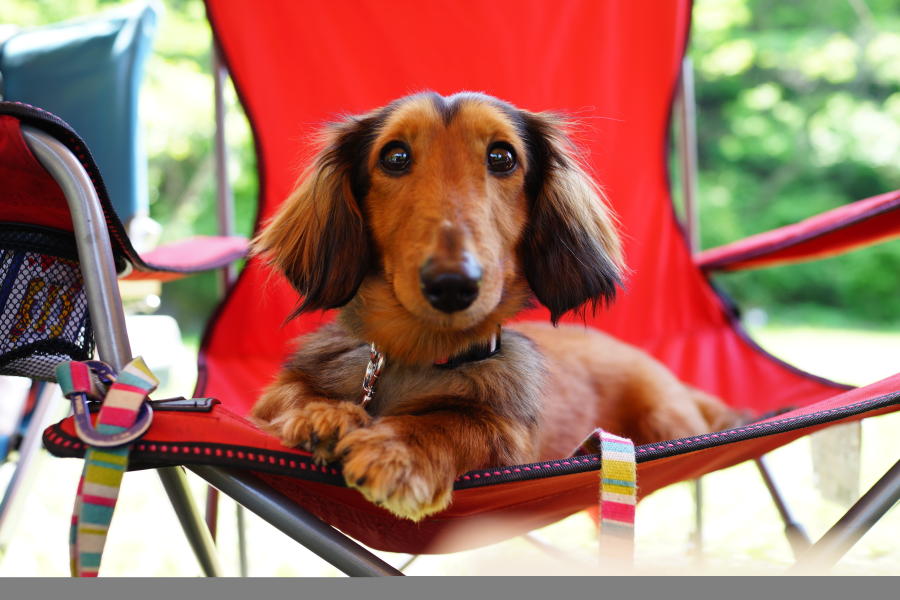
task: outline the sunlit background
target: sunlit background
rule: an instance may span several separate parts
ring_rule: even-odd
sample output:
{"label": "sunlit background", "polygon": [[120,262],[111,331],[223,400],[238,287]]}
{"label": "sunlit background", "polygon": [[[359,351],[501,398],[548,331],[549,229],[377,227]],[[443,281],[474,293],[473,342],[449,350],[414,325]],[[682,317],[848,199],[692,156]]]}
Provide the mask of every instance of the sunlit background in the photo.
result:
{"label": "sunlit background", "polygon": [[[704,249],[800,220],[857,199],[900,188],[900,4],[895,0],[701,0],[695,4],[689,53],[696,71],[699,136],[700,232]],[[900,242],[896,241],[813,263],[721,276],[715,281],[742,306],[746,327],[765,348],[803,369],[846,383],[867,384],[900,371]],[[211,55],[211,37],[201,0],[167,0],[141,95],[141,116],[149,158],[150,216],[162,225],[162,242],[215,232]],[[678,484],[652,494],[639,505],[637,520],[637,561],[639,568],[677,574],[703,571],[777,573],[793,561],[782,525],[754,466],[750,462],[704,477],[703,552],[696,553],[691,483]],[[814,539],[826,530],[843,511],[897,459],[894,441],[900,428],[897,414],[803,438],[770,454],[768,461],[789,502]],[[105,575],[196,575],[200,572],[153,473],[131,473],[126,477],[104,560]],[[15,535],[0,561],[0,575],[63,576],[68,570],[66,533],[80,462],[45,457]],[[456,555],[418,558],[406,571],[411,574],[472,574],[591,573],[597,564],[594,524],[580,513],[537,534],[570,554],[560,561],[523,538]],[[153,346],[156,336],[133,331],[133,345],[165,371],[171,394],[189,394],[195,377],[193,362],[200,333],[219,295],[215,273],[164,285],[157,314],[174,316],[183,342],[178,348]],[[249,519],[250,575],[330,575],[338,572],[251,515]],[[255,158],[248,126],[230,86],[226,91],[229,164],[240,234],[249,235],[255,216]],[[4,0],[0,21],[0,40],[16,30],[94,14],[123,2],[96,0]],[[837,573],[900,574],[900,516],[896,507],[839,565]],[[219,540],[228,573],[237,574],[234,504],[223,499]],[[842,464],[859,464],[838,482],[829,462],[861,432],[859,457],[841,455]],[[383,555],[396,566],[407,556]],[[0,483],[10,474],[10,464],[0,468]],[[674,188],[678,197],[679,172],[673,167]],[[194,479],[198,499],[205,487]]]}

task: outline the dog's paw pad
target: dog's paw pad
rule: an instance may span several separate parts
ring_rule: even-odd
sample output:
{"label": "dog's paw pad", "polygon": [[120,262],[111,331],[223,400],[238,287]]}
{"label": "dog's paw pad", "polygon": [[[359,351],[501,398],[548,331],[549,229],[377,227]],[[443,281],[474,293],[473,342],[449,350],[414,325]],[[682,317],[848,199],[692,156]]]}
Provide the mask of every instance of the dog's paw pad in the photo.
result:
{"label": "dog's paw pad", "polygon": [[400,517],[417,521],[426,516],[444,509],[450,504],[453,479],[445,470],[437,469],[427,458],[419,454],[387,430],[376,428],[357,430],[343,438],[334,450],[336,455],[343,455],[343,473],[348,486],[359,490],[369,501],[386,509]]}

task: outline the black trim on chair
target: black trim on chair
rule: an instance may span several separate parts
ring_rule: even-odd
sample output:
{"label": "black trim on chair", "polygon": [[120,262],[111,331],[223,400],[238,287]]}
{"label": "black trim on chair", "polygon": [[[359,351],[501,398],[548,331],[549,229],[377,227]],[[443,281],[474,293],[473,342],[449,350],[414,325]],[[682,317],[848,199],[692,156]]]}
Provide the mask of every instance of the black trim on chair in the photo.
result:
{"label": "black trim on chair", "polygon": [[[130,469],[135,470],[164,466],[197,464],[222,466],[291,476],[345,487],[340,469],[335,465],[317,466],[309,455],[243,446],[201,442],[142,439],[132,449]],[[764,422],[758,422],[720,432],[636,446],[636,461],[640,463],[729,444],[735,442],[793,431],[847,418],[900,403],[900,391],[846,405],[805,415]],[[599,470],[599,455],[586,455],[519,465],[471,471],[459,477],[453,489],[463,489]],[[44,444],[55,456],[83,457],[84,444],[63,431],[59,423],[44,431]]]}

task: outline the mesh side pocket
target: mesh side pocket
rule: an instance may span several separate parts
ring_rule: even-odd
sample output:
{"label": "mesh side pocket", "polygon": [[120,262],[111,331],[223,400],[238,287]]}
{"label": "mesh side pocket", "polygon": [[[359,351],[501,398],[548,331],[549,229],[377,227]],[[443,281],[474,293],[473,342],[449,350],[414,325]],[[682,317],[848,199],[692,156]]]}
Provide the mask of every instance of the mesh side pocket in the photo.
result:
{"label": "mesh side pocket", "polygon": [[60,362],[90,359],[93,353],[93,339],[90,326],[87,300],[71,234],[5,224],[0,227],[0,375],[15,375],[50,381],[55,380],[54,369]]}

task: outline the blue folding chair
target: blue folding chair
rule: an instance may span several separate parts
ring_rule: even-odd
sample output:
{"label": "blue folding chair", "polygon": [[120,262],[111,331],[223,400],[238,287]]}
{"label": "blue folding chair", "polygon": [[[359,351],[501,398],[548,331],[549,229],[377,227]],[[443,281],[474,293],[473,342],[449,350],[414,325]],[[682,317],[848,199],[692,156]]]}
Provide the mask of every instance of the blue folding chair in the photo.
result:
{"label": "blue folding chair", "polygon": [[138,97],[146,60],[150,52],[160,11],[158,4],[151,0],[142,1],[87,19],[81,19],[20,31],[0,45],[1,96],[3,100],[21,102],[40,107],[62,118],[81,134],[91,149],[107,187],[114,208],[126,227],[133,218],[148,216],[147,160],[143,149],[138,121]]}

